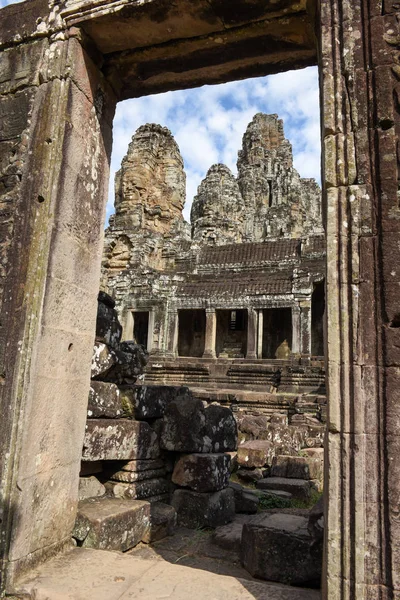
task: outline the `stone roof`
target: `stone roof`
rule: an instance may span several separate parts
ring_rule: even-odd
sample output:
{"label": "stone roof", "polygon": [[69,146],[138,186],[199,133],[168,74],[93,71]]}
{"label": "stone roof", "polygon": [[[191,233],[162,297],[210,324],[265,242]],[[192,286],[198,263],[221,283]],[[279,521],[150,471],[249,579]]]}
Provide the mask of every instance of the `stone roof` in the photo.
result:
{"label": "stone roof", "polygon": [[223,246],[207,247],[203,247],[200,252],[199,261],[199,265],[227,265],[240,264],[244,266],[252,263],[279,262],[283,260],[292,260],[300,257],[301,240],[295,239],[281,239],[283,240],[255,243],[232,244]]}

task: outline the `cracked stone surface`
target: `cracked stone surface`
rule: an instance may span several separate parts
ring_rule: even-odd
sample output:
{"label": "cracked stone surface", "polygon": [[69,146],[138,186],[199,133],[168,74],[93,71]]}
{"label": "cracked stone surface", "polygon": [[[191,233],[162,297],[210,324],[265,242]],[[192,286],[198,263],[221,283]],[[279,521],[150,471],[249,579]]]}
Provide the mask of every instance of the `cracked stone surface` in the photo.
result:
{"label": "cracked stone surface", "polygon": [[163,560],[146,560],[114,552],[76,548],[67,554],[51,561],[41,568],[34,571],[30,579],[21,583],[17,591],[37,600],[114,600],[159,600],[163,599],[180,600],[203,600],[209,598],[215,600],[291,600],[320,600],[320,592],[304,589],[299,589],[242,578],[211,573],[205,570],[170,563]]}

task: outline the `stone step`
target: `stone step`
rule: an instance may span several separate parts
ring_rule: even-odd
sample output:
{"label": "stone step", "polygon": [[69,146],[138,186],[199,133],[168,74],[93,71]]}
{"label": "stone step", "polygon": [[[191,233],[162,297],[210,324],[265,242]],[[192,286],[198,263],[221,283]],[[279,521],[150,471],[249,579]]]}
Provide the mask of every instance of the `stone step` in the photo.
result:
{"label": "stone step", "polygon": [[79,546],[87,548],[95,548],[103,550],[116,550],[124,552],[134,547],[141,541],[148,543],[160,540],[169,535],[173,534],[177,519],[176,510],[171,506],[158,502],[151,503],[148,501],[103,497],[84,500],[79,503],[77,517],[73,533],[73,537],[77,540]]}
{"label": "stone step", "polygon": [[270,477],[259,480],[256,484],[257,489],[274,491],[276,490],[288,492],[295,498],[306,502],[310,500],[311,494],[311,490],[316,488],[311,480],[293,479],[278,477]]}
{"label": "stone step", "polygon": [[271,476],[295,479],[301,479],[310,480],[317,479],[321,481],[323,480],[323,456],[300,456],[278,455],[273,458],[271,469]]}
{"label": "stone step", "polygon": [[105,550],[111,550],[126,551],[138,544],[146,534],[150,526],[150,503],[138,500],[129,500],[116,498],[102,497],[87,499],[79,502],[77,516],[73,533],[73,537],[77,540],[79,546],[86,548],[93,548]]}
{"label": "stone step", "polygon": [[230,487],[216,492],[206,493],[201,493],[190,490],[182,489],[178,489],[174,492],[171,503],[177,511],[179,525],[193,529],[204,527],[214,528],[228,523],[232,521],[235,515],[235,507],[234,492]]}
{"label": "stone step", "polygon": [[243,565],[253,577],[295,585],[319,586],[322,568],[322,551],[314,555],[312,551],[312,540],[307,530],[308,518],[289,514],[276,513],[265,517],[257,522],[253,521],[244,524],[241,539],[241,560]]}

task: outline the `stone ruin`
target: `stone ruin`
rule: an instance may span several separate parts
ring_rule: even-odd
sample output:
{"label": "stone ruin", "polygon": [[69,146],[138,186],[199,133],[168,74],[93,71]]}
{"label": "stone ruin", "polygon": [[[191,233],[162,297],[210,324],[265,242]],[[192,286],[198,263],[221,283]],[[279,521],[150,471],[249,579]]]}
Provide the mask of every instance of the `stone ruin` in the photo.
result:
{"label": "stone ruin", "polygon": [[319,2],[209,1],[96,2],[92,0],[31,1],[1,9],[0,28],[0,220],[0,389],[2,412],[0,439],[0,496],[1,594],[13,594],[19,579],[69,546],[77,512],[79,473],[87,413],[90,365],[92,355],[114,111],[117,101],[149,94],[274,73],[310,65],[319,65],[321,98],[322,202],[326,231],[326,344],[327,378],[326,492],[323,598],[368,600],[397,598],[400,589],[398,497],[400,488],[397,457],[399,452],[399,310],[398,306],[399,168],[399,5],[393,0],[323,0]]}
{"label": "stone ruin", "polygon": [[[78,512],[72,536],[79,547],[127,552],[141,543],[151,544],[174,534],[177,526],[191,529],[214,528],[214,543],[238,556],[249,573],[258,578],[304,586],[319,586],[322,561],[322,535],[315,531],[313,517],[293,512],[257,513],[262,499],[285,504],[291,497],[310,503],[312,490],[320,490],[323,478],[321,448],[313,448],[299,457],[291,456],[293,440],[287,433],[287,424],[282,414],[263,421],[248,417],[242,428],[256,436],[258,441],[238,445],[238,426],[230,408],[196,399],[188,388],[144,384],[139,381],[148,357],[142,347],[133,341],[121,341],[122,331],[112,297],[100,291],[92,364],[90,389],[80,475]],[[229,480],[236,473],[245,480],[257,482],[257,490],[251,490]],[[255,429],[258,425],[265,437],[260,440]],[[273,430],[281,446],[269,437]]]}
{"label": "stone ruin", "polygon": [[277,116],[258,113],[247,127],[238,160],[237,179],[225,165],[213,165],[200,185],[192,206],[190,227],[181,213],[185,202],[185,172],[178,147],[169,130],[154,124],[143,125],[134,135],[115,181],[115,212],[106,231],[101,284],[114,297],[126,337],[134,339],[148,350],[150,357],[145,373],[146,383],[187,384],[196,397],[223,402],[242,410],[259,410],[271,414],[279,410],[288,414],[309,412],[312,417],[326,417],[323,326],[325,303],[325,242],[321,208],[321,192],[315,180],[301,178],[294,168],[291,144],[284,136],[283,123]]}

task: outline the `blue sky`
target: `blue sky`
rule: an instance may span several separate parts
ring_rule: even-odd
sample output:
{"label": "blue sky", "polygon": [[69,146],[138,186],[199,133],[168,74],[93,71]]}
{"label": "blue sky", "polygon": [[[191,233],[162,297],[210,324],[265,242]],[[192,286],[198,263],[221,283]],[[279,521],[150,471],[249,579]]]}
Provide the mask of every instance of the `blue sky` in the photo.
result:
{"label": "blue sky", "polygon": [[190,207],[198,186],[211,165],[218,162],[226,163],[236,175],[237,154],[241,146],[242,137],[248,124],[257,112],[276,113],[284,120],[285,134],[293,146],[295,166],[302,177],[313,177],[320,181],[320,131],[318,77],[317,69],[313,67],[262,78],[258,78],[188,90],[165,93],[139,99],[128,100],[118,104],[114,124],[114,136],[108,214],[113,213],[113,175],[119,168],[133,134],[137,127],[148,122],[156,122],[169,128],[175,137],[184,160],[187,177],[187,194],[184,215],[189,220]]}
{"label": "blue sky", "polygon": [[[257,112],[276,113],[284,120],[285,134],[293,146],[295,166],[302,177],[313,177],[320,181],[320,132],[318,78],[317,67],[310,68],[264,77],[188,90],[172,92],[122,102],[118,104],[114,124],[113,148],[107,217],[114,212],[114,174],[119,168],[133,134],[140,125],[150,122],[158,123],[169,128],[175,137],[184,160],[187,179],[186,205],[184,211],[185,217],[189,221],[190,207],[198,186],[211,165],[223,161],[236,175],[236,161],[242,138],[248,124]],[[0,0],[0,8],[12,3],[16,0]]]}

